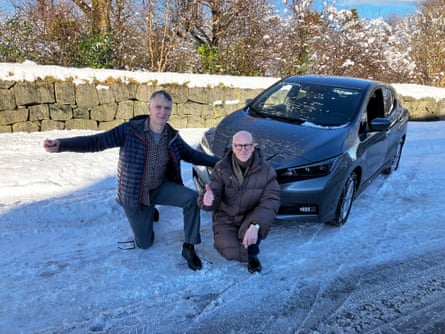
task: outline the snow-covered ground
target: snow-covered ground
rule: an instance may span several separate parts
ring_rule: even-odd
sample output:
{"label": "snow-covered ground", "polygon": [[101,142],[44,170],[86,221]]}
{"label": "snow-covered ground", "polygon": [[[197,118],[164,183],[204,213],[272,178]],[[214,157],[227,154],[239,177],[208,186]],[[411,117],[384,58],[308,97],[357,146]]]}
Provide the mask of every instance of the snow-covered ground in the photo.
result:
{"label": "snow-covered ground", "polygon": [[[320,224],[277,221],[268,238],[262,244],[260,257],[264,268],[261,274],[249,274],[244,264],[226,261],[213,249],[210,214],[202,211],[202,244],[196,248],[204,263],[202,271],[190,271],[180,254],[183,234],[180,209],[160,206],[161,219],[155,226],[157,238],[153,247],[147,250],[119,251],[117,242],[131,239],[131,232],[122,210],[115,201],[117,149],[91,154],[62,153],[49,155],[42,148],[43,139],[91,133],[86,131],[58,131],[31,133],[0,134],[0,254],[0,332],[4,334],[27,333],[375,333],[443,333],[445,329],[445,219],[443,199],[445,192],[445,122],[411,122],[399,170],[387,177],[380,177],[355,201],[348,223],[340,228]],[[189,143],[196,145],[204,129],[184,129],[180,132]],[[186,184],[193,188],[190,165],[185,164],[183,172]]]}

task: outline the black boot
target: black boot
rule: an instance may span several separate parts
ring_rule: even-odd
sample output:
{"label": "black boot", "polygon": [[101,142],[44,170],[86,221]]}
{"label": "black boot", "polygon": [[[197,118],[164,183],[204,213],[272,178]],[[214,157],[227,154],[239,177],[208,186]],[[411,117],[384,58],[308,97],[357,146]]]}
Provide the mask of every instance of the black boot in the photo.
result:
{"label": "black boot", "polygon": [[252,256],[254,257],[249,257],[248,262],[248,270],[250,273],[261,272],[262,268],[261,264],[259,260],[256,256]]}
{"label": "black boot", "polygon": [[187,261],[189,268],[193,270],[198,270],[202,269],[202,263],[200,259],[195,252],[193,244],[185,243],[184,242],[182,251],[182,255]]}
{"label": "black boot", "polygon": [[154,222],[158,222],[160,217],[160,215],[158,210],[155,206],[153,216],[153,220]]}

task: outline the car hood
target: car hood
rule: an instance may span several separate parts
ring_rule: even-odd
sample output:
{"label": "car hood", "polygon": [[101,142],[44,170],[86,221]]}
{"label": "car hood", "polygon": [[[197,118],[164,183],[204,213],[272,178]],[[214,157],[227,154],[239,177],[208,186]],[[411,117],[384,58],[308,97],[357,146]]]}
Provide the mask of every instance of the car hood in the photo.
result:
{"label": "car hood", "polygon": [[215,133],[214,140],[211,146],[213,153],[218,156],[222,156],[226,150],[230,147],[233,134],[241,130],[245,130],[251,132],[262,151],[265,158],[275,168],[283,168],[311,163],[325,160],[336,156],[342,153],[343,145],[346,136],[349,130],[349,126],[337,127],[324,127],[303,123],[302,125],[282,121],[259,117],[251,117],[244,109],[233,113],[225,118],[216,128]]}

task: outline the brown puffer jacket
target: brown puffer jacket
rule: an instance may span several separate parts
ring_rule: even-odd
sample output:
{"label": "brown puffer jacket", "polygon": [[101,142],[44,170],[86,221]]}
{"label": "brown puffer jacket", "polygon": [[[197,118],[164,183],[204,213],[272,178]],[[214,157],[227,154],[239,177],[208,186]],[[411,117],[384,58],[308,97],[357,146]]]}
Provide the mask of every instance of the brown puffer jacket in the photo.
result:
{"label": "brown puffer jacket", "polygon": [[280,188],[276,179],[276,174],[274,170],[268,163],[264,161],[260,150],[257,148],[254,153],[252,165],[246,176],[242,185],[240,185],[233,171],[231,162],[233,153],[230,151],[216,164],[210,180],[210,186],[214,194],[214,201],[212,206],[205,206],[202,201],[203,193],[198,197],[198,205],[204,210],[209,211],[213,210],[213,229],[214,233],[223,232],[226,228],[228,224],[238,226],[238,237],[241,242],[247,229],[253,221],[261,226],[259,231],[261,239],[265,239],[269,231],[274,220],[280,204]]}

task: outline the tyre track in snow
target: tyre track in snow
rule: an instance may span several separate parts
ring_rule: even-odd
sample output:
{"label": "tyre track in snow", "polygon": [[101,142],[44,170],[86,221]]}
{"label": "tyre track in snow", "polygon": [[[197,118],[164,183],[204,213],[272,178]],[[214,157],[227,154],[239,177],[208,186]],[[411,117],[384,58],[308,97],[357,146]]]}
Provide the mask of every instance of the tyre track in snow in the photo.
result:
{"label": "tyre track in snow", "polygon": [[[324,299],[337,300],[346,294],[347,296],[337,309],[323,312],[312,313],[297,332],[302,333],[316,331],[323,333],[335,333],[340,329],[345,332],[352,333],[425,333],[443,333],[445,321],[445,250],[440,250],[436,252],[409,258],[402,262],[388,263],[364,270],[358,271],[360,279],[355,283],[358,274],[344,275],[342,279],[350,283],[343,286],[334,281],[321,292],[324,297],[316,302],[321,305],[328,305]],[[349,292],[351,286],[356,286]]]}
{"label": "tyre track in snow", "polygon": [[[248,277],[220,293],[209,296],[200,312],[190,315],[190,323],[184,323],[179,333],[250,333],[254,332],[269,333],[296,333],[300,334],[319,333],[435,333],[443,333],[445,321],[445,250],[419,256],[409,257],[402,261],[386,263],[364,268],[339,269],[337,275],[320,281],[302,279],[297,277],[293,280],[282,273],[281,278],[274,273],[265,272],[257,276]],[[267,290],[267,278],[270,274],[281,282],[274,282],[275,290]],[[253,301],[250,306],[240,303],[238,298],[249,298]],[[245,293],[232,293],[232,291],[246,288]],[[256,294],[256,298],[250,297],[252,293]],[[205,296],[196,296],[201,299]]]}

